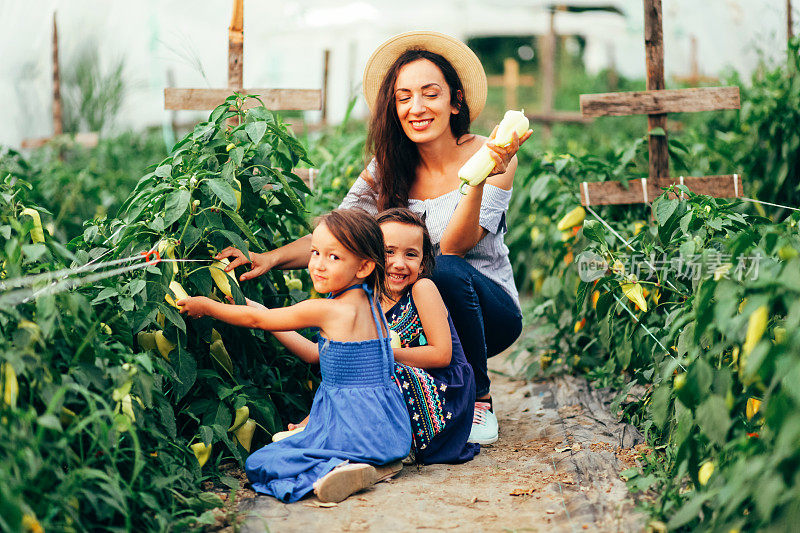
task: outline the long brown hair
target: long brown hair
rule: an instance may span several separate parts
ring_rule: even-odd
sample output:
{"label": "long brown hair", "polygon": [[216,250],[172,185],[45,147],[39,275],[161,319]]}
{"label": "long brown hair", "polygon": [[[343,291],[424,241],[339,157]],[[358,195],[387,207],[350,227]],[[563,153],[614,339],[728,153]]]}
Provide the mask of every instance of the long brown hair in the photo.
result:
{"label": "long brown hair", "polygon": [[421,49],[411,49],[402,53],[389,69],[380,86],[377,96],[366,145],[368,150],[375,155],[379,176],[373,176],[378,182],[378,207],[379,211],[394,207],[407,207],[409,191],[416,176],[416,171],[420,161],[419,153],[415,143],[408,138],[402,128],[397,112],[395,101],[395,86],[400,69],[407,64],[420,59],[425,59],[437,66],[442,73],[450,91],[451,98],[450,105],[458,109],[458,114],[450,114],[450,128],[456,139],[469,132],[470,114],[464,95],[464,90],[460,79],[452,64],[439,54]]}
{"label": "long brown hair", "polygon": [[428,229],[422,217],[407,208],[391,208],[378,214],[377,219],[378,226],[388,222],[396,222],[420,228],[422,230],[423,244],[422,250],[421,277],[430,277],[435,266],[435,260],[432,242]]}
{"label": "long brown hair", "polygon": [[375,268],[365,281],[370,288],[374,290],[376,301],[380,301],[380,297],[386,292],[385,285],[385,250],[383,234],[376,220],[368,213],[360,209],[337,209],[317,218],[316,225],[324,224],[332,234],[346,249],[360,258],[374,262]]}

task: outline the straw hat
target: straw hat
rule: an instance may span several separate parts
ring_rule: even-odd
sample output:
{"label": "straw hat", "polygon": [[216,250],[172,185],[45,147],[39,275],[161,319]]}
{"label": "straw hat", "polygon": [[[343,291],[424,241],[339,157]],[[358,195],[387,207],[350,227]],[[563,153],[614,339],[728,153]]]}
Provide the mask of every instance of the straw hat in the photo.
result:
{"label": "straw hat", "polygon": [[364,71],[363,88],[366,101],[371,110],[374,106],[380,86],[390,67],[403,52],[410,49],[422,49],[439,54],[451,63],[458,75],[463,86],[465,99],[470,111],[470,121],[474,120],[484,108],[487,92],[487,79],[481,62],[472,50],[464,43],[448,35],[431,31],[410,31],[392,37],[380,45],[369,58]]}

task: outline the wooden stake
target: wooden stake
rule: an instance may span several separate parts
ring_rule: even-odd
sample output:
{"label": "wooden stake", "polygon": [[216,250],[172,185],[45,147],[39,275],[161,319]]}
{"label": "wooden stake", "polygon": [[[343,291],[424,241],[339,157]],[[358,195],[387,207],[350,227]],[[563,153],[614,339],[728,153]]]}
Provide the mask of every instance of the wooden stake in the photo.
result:
{"label": "wooden stake", "polygon": [[58,51],[58,35],[56,18],[56,14],[54,11],[53,18],[52,57],[53,102],[52,107],[53,135],[59,135],[63,133],[63,123],[62,102],[60,92],[59,52]]}
{"label": "wooden stake", "polygon": [[791,0],[786,0],[787,22],[787,42],[792,39],[793,35],[792,5]]}
{"label": "wooden stake", "polygon": [[[553,7],[550,12],[550,21],[548,34],[542,38],[541,50],[542,88],[542,98],[541,113],[546,115],[552,112],[554,105],[555,79],[555,62],[556,50],[555,15],[556,11]],[[542,129],[543,135],[547,139],[551,134],[551,129],[549,124],[545,123]]]}
{"label": "wooden stake", "polygon": [[243,88],[243,0],[233,0],[233,13],[230,28],[229,26],[228,83],[229,88],[237,90]]}
{"label": "wooden stake", "polygon": [[322,100],[321,121],[323,125],[327,123],[328,107],[328,92],[329,72],[330,52],[329,48],[324,50],[323,65],[322,96]]}
{"label": "wooden stake", "polygon": [[[647,85],[648,91],[665,89],[664,74],[664,57],[661,0],[644,0],[644,22],[646,57]],[[666,114],[648,115],[648,132],[660,127],[663,131],[664,135],[650,135],[648,140],[649,152],[649,177],[654,178],[669,175],[668,138],[666,128]]]}
{"label": "wooden stake", "polygon": [[518,109],[517,95],[519,86],[519,63],[513,58],[508,57],[504,59],[504,93],[506,109]]}

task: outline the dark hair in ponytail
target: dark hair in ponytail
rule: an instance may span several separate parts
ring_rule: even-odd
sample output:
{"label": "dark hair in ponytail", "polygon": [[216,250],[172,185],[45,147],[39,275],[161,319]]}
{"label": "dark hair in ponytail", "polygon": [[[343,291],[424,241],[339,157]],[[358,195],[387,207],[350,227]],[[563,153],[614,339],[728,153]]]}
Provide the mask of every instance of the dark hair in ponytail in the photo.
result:
{"label": "dark hair in ponytail", "polygon": [[442,73],[450,91],[452,106],[458,109],[458,114],[450,114],[450,128],[456,139],[469,132],[470,120],[470,112],[464,96],[464,89],[456,71],[450,62],[440,55],[426,50],[410,49],[401,54],[387,72],[380,86],[377,96],[366,145],[369,152],[375,155],[379,176],[373,176],[378,182],[378,207],[379,211],[394,207],[407,207],[410,187],[414,180],[420,159],[418,150],[414,142],[408,138],[402,128],[397,112],[395,100],[395,86],[400,69],[407,64],[420,59],[425,59],[437,66]]}
{"label": "dark hair in ponytail", "polygon": [[385,293],[385,249],[382,231],[373,217],[361,209],[337,209],[317,218],[316,225],[324,224],[333,235],[346,249],[362,259],[371,261],[376,265],[373,271],[364,282],[374,290],[376,301],[380,301],[380,297]]}

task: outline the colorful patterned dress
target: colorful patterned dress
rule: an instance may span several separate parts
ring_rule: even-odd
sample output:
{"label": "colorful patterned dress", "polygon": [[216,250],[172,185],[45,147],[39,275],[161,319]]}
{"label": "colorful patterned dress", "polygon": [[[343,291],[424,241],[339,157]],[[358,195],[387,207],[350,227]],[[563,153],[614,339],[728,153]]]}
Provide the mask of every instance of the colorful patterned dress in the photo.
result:
{"label": "colorful patterned dress", "polygon": [[[410,419],[416,462],[423,464],[446,463],[459,463],[471,460],[479,451],[480,445],[467,443],[472,423],[475,397],[475,383],[472,369],[467,361],[452,322],[448,316],[452,342],[452,358],[448,367],[421,369],[394,362],[394,378],[403,393]],[[398,334],[403,348],[423,346],[428,344],[410,289],[406,294],[385,314],[390,328]]]}

